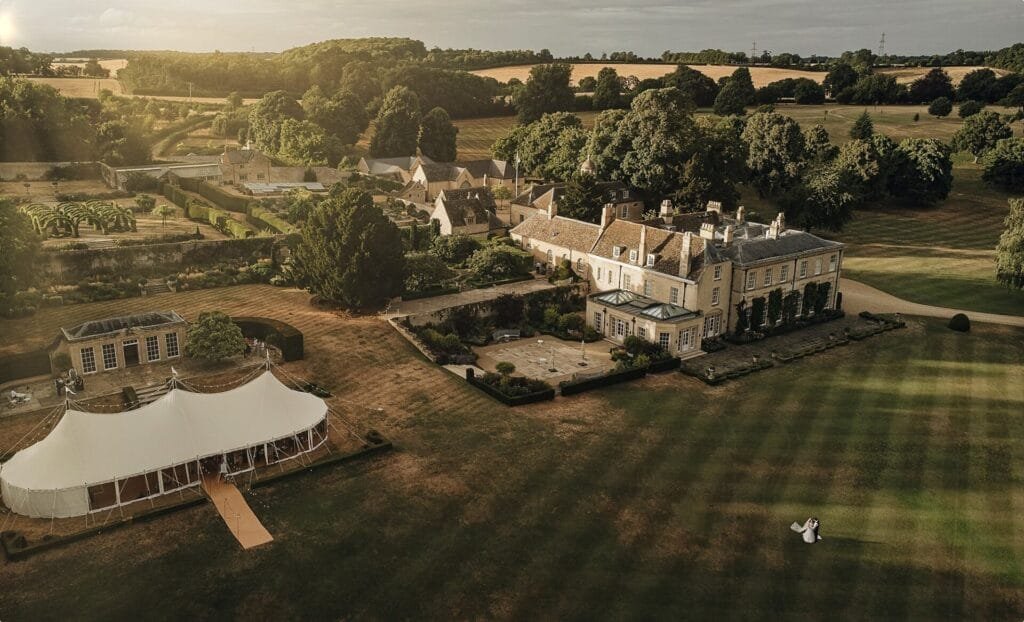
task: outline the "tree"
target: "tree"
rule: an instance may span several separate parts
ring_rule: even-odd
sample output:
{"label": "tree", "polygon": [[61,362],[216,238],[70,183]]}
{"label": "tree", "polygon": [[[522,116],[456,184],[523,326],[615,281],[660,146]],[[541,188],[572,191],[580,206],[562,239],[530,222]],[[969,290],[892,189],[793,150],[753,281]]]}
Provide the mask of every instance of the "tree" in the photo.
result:
{"label": "tree", "polygon": [[455,161],[457,153],[456,139],[458,130],[452,123],[449,115],[443,108],[437,107],[427,113],[422,119],[420,124],[419,147],[422,154],[438,162],[451,162]]}
{"label": "tree", "polygon": [[587,173],[576,173],[566,185],[563,196],[558,203],[558,213],[563,216],[586,222],[596,223],[600,222],[604,197],[604,191],[600,188],[594,175]]}
{"label": "tree", "polygon": [[782,307],[781,316],[783,325],[787,326],[792,325],[795,320],[800,302],[800,293],[794,290],[786,293],[782,299]]}
{"label": "tree", "polygon": [[665,87],[675,87],[689,98],[696,107],[705,108],[713,106],[719,91],[718,85],[709,76],[686,65],[677,65],[674,72],[665,76],[663,80]]}
{"label": "tree", "polygon": [[989,68],[982,68],[970,72],[964,75],[957,87],[956,92],[957,99],[961,101],[975,100],[980,102],[991,103],[999,99],[999,90],[998,79],[995,73]]}
{"label": "tree", "polygon": [[818,298],[818,285],[814,282],[809,282],[804,287],[802,299],[803,303],[801,311],[801,315],[805,316],[809,316],[814,309],[814,306]]}
{"label": "tree", "polygon": [[342,144],[351,145],[358,141],[359,137],[368,127],[369,121],[364,104],[350,91],[341,90],[330,98],[324,97],[319,87],[313,86],[303,97],[302,104],[307,120],[317,124],[329,135],[337,138]]}
{"label": "tree", "polygon": [[734,330],[736,335],[741,335],[748,330],[748,316],[746,309],[747,304],[745,299],[741,299],[735,306],[736,316],[736,324]]}
{"label": "tree", "polygon": [[1009,212],[1004,222],[1004,230],[1000,237],[996,250],[997,256],[996,279],[1010,288],[1024,289],[1024,199],[1010,199],[1009,204]]}
{"label": "tree", "polygon": [[375,119],[375,132],[370,142],[369,151],[371,156],[377,158],[411,156],[416,154],[419,131],[420,112],[419,107],[419,100],[416,94],[404,86],[396,86],[386,94]]}
{"label": "tree", "polygon": [[567,64],[553,64],[537,65],[531,68],[530,75],[524,87],[516,93],[513,103],[518,112],[518,118],[521,123],[530,123],[539,119],[546,113],[550,113],[571,110],[575,107],[575,95],[570,86],[572,67]]}
{"label": "tree", "polygon": [[908,96],[911,103],[923,103],[932,102],[937,99],[942,98],[950,100],[954,99],[955,94],[950,77],[942,68],[936,67],[910,85],[908,92]]}
{"label": "tree", "polygon": [[893,170],[889,182],[889,190],[892,195],[918,205],[927,205],[946,198],[952,186],[952,169],[951,150],[947,145],[936,139],[907,138],[899,143],[893,155]]}
{"label": "tree", "polygon": [[140,195],[135,198],[135,203],[141,212],[152,212],[156,204],[156,200],[154,197],[147,195]]}
{"label": "tree", "polygon": [[283,159],[295,165],[327,165],[333,167],[337,165],[341,157],[341,144],[336,137],[328,136],[322,127],[310,121],[300,121],[292,119],[287,119],[281,124],[280,135],[280,145],[277,154]]}
{"label": "tree", "polygon": [[220,311],[201,312],[197,321],[189,326],[185,348],[185,352],[189,357],[211,362],[217,362],[230,357],[242,354],[245,350],[246,344],[240,327],[233,322],[229,316]]}
{"label": "tree", "polygon": [[877,135],[872,140],[850,140],[840,148],[834,164],[843,181],[844,186],[855,196],[858,202],[881,199],[885,194],[890,173],[889,161],[880,152],[876,143],[889,151],[895,148],[883,136]]}
{"label": "tree", "polygon": [[167,219],[175,214],[175,209],[169,205],[165,204],[161,204],[151,210],[151,213],[161,218],[162,226],[165,227]]}
{"label": "tree", "polygon": [[404,289],[408,292],[420,292],[425,291],[453,277],[454,273],[440,258],[433,254],[427,253],[414,253],[406,256],[406,270],[404,280]]}
{"label": "tree", "polygon": [[866,140],[871,138],[873,134],[873,123],[870,115],[865,109],[857,118],[851,128],[849,134],[852,139]]}
{"label": "tree", "polygon": [[0,198],[0,246],[3,250],[0,254],[0,313],[5,314],[9,312],[7,299],[19,290],[24,290],[33,285],[38,269],[35,262],[41,247],[41,237],[33,227],[31,218],[17,209],[12,201]]}
{"label": "tree", "polygon": [[336,196],[323,200],[313,211],[302,230],[302,237],[294,254],[294,269],[298,282],[309,291],[320,298],[342,304],[351,308],[363,308],[377,305],[401,292],[405,268],[401,236],[397,228],[373,202],[370,195],[358,189],[345,189]]}
{"label": "tree", "polygon": [[794,97],[795,103],[803,105],[812,105],[823,104],[825,101],[825,89],[815,81],[805,78],[796,79],[796,85],[794,91]]}
{"label": "tree", "polygon": [[528,274],[532,268],[533,260],[532,255],[514,247],[503,244],[493,244],[476,251],[470,258],[467,265],[477,279],[481,281],[493,281]]}
{"label": "tree", "polygon": [[760,329],[764,321],[765,316],[766,302],[764,297],[755,297],[751,302],[750,327],[755,330]]}
{"label": "tree", "polygon": [[951,113],[953,106],[953,102],[948,97],[940,97],[930,102],[927,110],[929,114],[938,118],[947,116]]}
{"label": "tree", "polygon": [[596,89],[597,85],[597,81],[595,77],[591,76],[585,76],[579,80],[578,85],[578,89],[580,92],[591,93]]}
{"label": "tree", "polygon": [[875,73],[862,76],[853,87],[849,87],[834,95],[836,100],[841,103],[848,104],[876,105],[886,103],[897,103],[906,89],[898,84],[894,76],[887,74]]}
{"label": "tree", "polygon": [[952,145],[954,149],[961,151],[969,151],[974,157],[974,162],[977,163],[978,159],[995,147],[997,142],[1013,136],[1013,132],[1009,125],[1003,121],[999,114],[991,111],[984,111],[967,118],[961,127],[952,137]]}
{"label": "tree", "polygon": [[804,138],[799,126],[792,118],[773,113],[756,113],[750,117],[742,135],[748,147],[747,165],[751,174],[751,182],[761,196],[768,196],[792,186],[797,182],[801,174],[805,157],[805,147]]}
{"label": "tree", "polygon": [[280,149],[280,139],[281,127],[285,120],[301,120],[304,116],[304,111],[298,102],[290,95],[283,91],[275,91],[266,94],[255,104],[249,109],[249,124],[248,137],[256,148],[275,155]]}
{"label": "tree", "polygon": [[1000,141],[982,158],[983,170],[982,179],[986,182],[1001,188],[1009,192],[1024,193],[1024,138],[1012,138]]}
{"label": "tree", "polygon": [[976,100],[967,100],[961,102],[958,108],[958,117],[965,119],[977,114],[983,110],[985,106],[984,102]]}
{"label": "tree", "polygon": [[583,124],[578,117],[570,113],[561,112],[542,115],[540,119],[532,123],[513,127],[507,135],[497,140],[492,148],[496,158],[512,161],[519,157],[521,174],[550,177],[553,170],[557,171],[558,179],[563,175],[572,175],[579,166],[582,145],[578,142],[586,136],[576,131],[563,139],[563,135],[573,130],[581,130]]}
{"label": "tree", "polygon": [[785,194],[780,202],[786,216],[787,221],[805,229],[822,229],[832,231],[841,231],[844,225],[852,219],[854,207],[858,205],[858,197],[851,189],[852,184],[845,178],[842,169],[833,165],[826,165],[810,172],[800,184]]}
{"label": "tree", "polygon": [[110,76],[110,71],[102,67],[96,58],[89,58],[86,62],[82,70],[82,74],[87,77],[106,78]]}
{"label": "tree", "polygon": [[831,161],[837,154],[839,150],[831,142],[830,137],[826,129],[819,123],[804,131],[805,150],[809,161],[816,163],[823,163]]}
{"label": "tree", "polygon": [[505,361],[500,361],[494,366],[497,372],[504,377],[507,377],[514,373],[516,369],[515,365],[513,363]]}
{"label": "tree", "polygon": [[720,118],[705,116],[696,119],[697,133],[693,153],[689,161],[685,163],[682,174],[673,197],[676,205],[692,209],[702,209],[710,200],[720,201],[726,208],[733,209],[741,196],[736,186],[747,178],[747,147],[741,136],[746,124],[745,118],[736,116]]}
{"label": "tree", "polygon": [[621,84],[617,73],[614,68],[608,67],[604,67],[599,71],[593,97],[594,108],[599,110],[617,108],[621,106]]}
{"label": "tree", "polygon": [[719,92],[714,103],[714,111],[716,115],[724,116],[744,113],[746,107],[755,103],[758,98],[749,71],[745,66],[736,69]]}
{"label": "tree", "polygon": [[1011,90],[999,103],[1004,106],[1011,107],[1015,107],[1019,108],[1020,112],[1024,114],[1024,83],[1021,83]]}
{"label": "tree", "polygon": [[830,96],[834,97],[847,88],[852,88],[858,81],[859,75],[853,67],[845,63],[838,63],[831,68],[827,74],[823,82],[823,86],[825,90]]}
{"label": "tree", "polygon": [[470,257],[476,251],[481,248],[481,244],[475,239],[465,235],[459,234],[448,236],[438,236],[434,238],[430,252],[437,256],[448,264],[460,264]]}
{"label": "tree", "polygon": [[229,108],[234,109],[242,107],[244,101],[241,95],[236,91],[232,91],[234,92],[229,93],[225,99],[226,105]]}

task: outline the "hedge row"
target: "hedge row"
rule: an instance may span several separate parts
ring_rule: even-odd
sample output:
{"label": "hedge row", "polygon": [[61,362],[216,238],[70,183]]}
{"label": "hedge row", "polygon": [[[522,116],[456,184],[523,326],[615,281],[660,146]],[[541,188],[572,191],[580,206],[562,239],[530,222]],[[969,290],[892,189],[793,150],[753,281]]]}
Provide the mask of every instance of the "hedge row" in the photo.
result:
{"label": "hedge row", "polygon": [[524,395],[512,397],[508,396],[472,375],[472,369],[467,370],[467,382],[471,385],[480,389],[495,399],[509,406],[516,406],[529,404],[544,401],[553,400],[555,396],[555,390],[551,388],[541,391]]}
{"label": "hedge row", "polygon": [[239,213],[247,213],[252,202],[249,198],[232,195],[205,181],[196,179],[182,179],[181,184],[185,189],[196,193],[210,201],[220,208],[229,211]]}
{"label": "hedge row", "polygon": [[636,367],[626,369],[622,371],[614,371],[607,374],[596,377],[573,381],[564,381],[559,384],[562,396],[571,395],[640,378],[646,375],[648,371],[648,367]]}
{"label": "hedge row", "polygon": [[160,190],[161,194],[173,203],[184,210],[188,210],[189,197],[177,187],[169,183],[165,182],[161,184]]}
{"label": "hedge row", "polygon": [[30,352],[0,357],[0,383],[5,383],[12,380],[50,374],[51,370],[50,360],[46,348]]}
{"label": "hedge row", "polygon": [[284,361],[288,362],[302,359],[304,355],[303,333],[289,324],[274,319],[258,317],[231,317],[232,321],[241,328],[244,336],[256,338],[276,346],[281,349]]}
{"label": "hedge row", "polygon": [[297,232],[297,228],[273,212],[267,209],[253,205],[249,207],[248,219],[253,226],[264,228],[268,228],[277,233],[281,233],[285,234]]}
{"label": "hedge row", "polygon": [[255,232],[250,226],[235,219],[226,211],[218,208],[209,206],[194,200],[189,200],[187,210],[187,216],[192,219],[205,221],[235,238],[246,238],[255,236]]}

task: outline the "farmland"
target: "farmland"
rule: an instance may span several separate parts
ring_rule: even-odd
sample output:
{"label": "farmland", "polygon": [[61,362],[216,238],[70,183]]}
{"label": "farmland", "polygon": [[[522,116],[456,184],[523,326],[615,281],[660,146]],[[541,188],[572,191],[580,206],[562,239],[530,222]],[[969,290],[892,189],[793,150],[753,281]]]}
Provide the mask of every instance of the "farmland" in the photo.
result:
{"label": "farmland", "polygon": [[[572,80],[573,86],[586,77],[595,77],[602,68],[611,67],[621,76],[634,76],[641,80],[649,78],[659,78],[674,71],[676,64],[658,63],[575,63],[573,65]],[[760,87],[776,81],[791,78],[807,78],[821,83],[826,75],[824,71],[814,71],[753,66],[749,68],[754,86]],[[533,65],[518,65],[473,71],[474,74],[493,78],[504,83],[513,78],[525,82]],[[898,82],[906,83],[911,82],[927,73],[932,68],[926,67],[912,67],[895,69],[877,69],[881,73],[890,73],[896,76]],[[738,67],[730,65],[689,65],[715,80],[732,74]],[[950,67],[946,69],[954,83],[958,83],[964,75],[980,67]],[[994,70],[1000,74],[1007,73],[1001,70]]]}
{"label": "farmland", "polygon": [[[382,321],[315,310],[301,293],[261,285],[164,295],[155,300],[190,317],[209,307],[286,319],[306,332],[307,360],[290,367],[343,395],[348,417],[393,439],[398,450],[373,462],[346,465],[293,478],[248,494],[250,504],[276,539],[268,546],[243,553],[208,504],[102,535],[1,568],[0,610],[6,619],[116,619],[138,614],[138,594],[145,593],[147,619],[259,617],[269,619],[622,619],[1019,619],[1024,611],[1024,543],[999,526],[1012,525],[1024,507],[1018,476],[1024,466],[1015,442],[1024,432],[1024,330],[976,325],[970,334],[951,333],[940,322],[912,320],[905,330],[712,388],[676,373],[522,409],[508,409],[421,358]],[[46,342],[60,323],[147,308],[154,302],[137,299],[41,310],[37,318],[0,323],[2,338]],[[823,543],[808,548],[787,527],[813,514],[823,519]]]}

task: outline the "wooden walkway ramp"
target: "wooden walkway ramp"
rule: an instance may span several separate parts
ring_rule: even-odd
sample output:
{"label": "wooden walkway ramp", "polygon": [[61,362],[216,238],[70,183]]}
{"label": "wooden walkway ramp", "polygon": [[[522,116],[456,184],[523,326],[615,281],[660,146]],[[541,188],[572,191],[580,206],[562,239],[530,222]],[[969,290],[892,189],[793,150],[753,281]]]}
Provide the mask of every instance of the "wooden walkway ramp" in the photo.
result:
{"label": "wooden walkway ramp", "polygon": [[272,537],[255,515],[235,485],[221,480],[217,473],[203,476],[202,487],[212,501],[228,527],[244,549],[248,549],[273,541]]}

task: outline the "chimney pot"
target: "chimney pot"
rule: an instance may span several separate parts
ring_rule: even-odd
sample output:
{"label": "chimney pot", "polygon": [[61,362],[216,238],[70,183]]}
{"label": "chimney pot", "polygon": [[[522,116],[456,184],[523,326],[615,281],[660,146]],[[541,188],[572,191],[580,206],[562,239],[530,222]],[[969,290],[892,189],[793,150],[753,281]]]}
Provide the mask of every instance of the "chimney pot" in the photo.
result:
{"label": "chimney pot", "polygon": [[679,276],[683,277],[687,277],[691,269],[691,259],[693,234],[688,231],[681,234],[683,235],[680,254]]}
{"label": "chimney pot", "polygon": [[700,237],[707,240],[714,241],[715,225],[711,223],[702,223],[700,231]]}
{"label": "chimney pot", "polygon": [[727,225],[724,230],[723,241],[725,246],[728,246],[732,243],[734,235],[734,229],[733,225]]}
{"label": "chimney pot", "polygon": [[740,224],[745,223],[745,207],[741,205],[737,209],[736,216],[735,220]]}
{"label": "chimney pot", "polygon": [[604,231],[615,219],[615,215],[614,206],[611,204],[605,204],[602,209],[601,222],[601,230]]}
{"label": "chimney pot", "polygon": [[558,210],[556,200],[552,199],[549,204],[548,209],[548,218],[553,219],[557,214]]}

